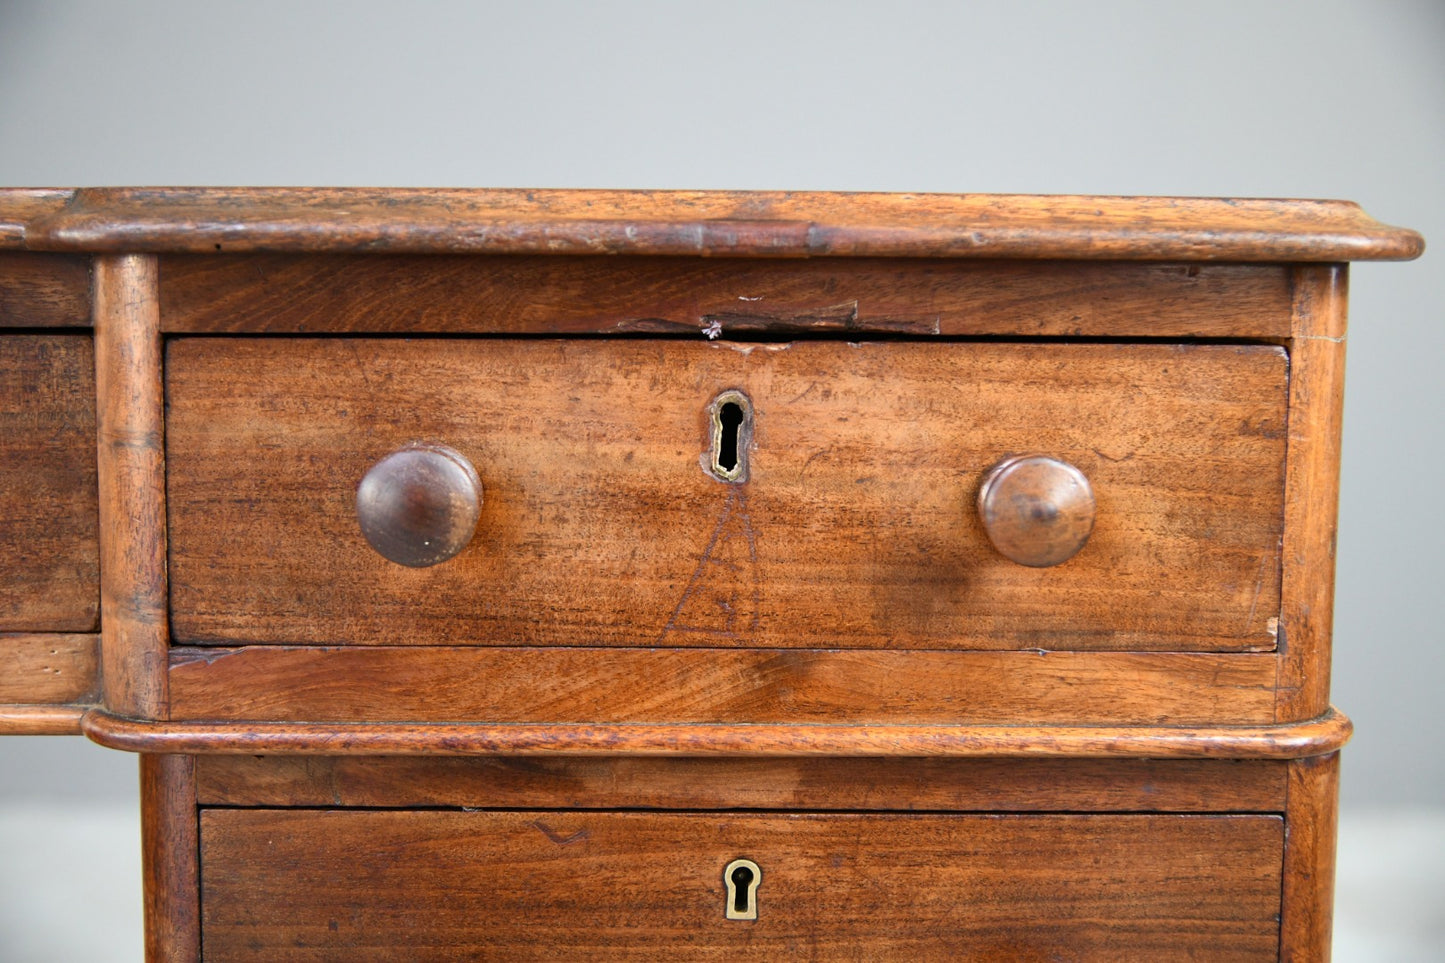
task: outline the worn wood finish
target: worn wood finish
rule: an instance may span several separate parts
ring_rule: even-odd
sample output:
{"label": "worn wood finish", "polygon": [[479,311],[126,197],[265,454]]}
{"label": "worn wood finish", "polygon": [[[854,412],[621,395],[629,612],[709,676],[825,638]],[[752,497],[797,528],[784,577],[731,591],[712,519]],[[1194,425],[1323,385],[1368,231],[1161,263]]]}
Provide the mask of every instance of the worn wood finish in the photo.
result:
{"label": "worn wood finish", "polygon": [[25,248],[27,227],[32,221],[60,212],[72,198],[75,192],[67,189],[56,189],[0,188],[0,251]]}
{"label": "worn wood finish", "polygon": [[1290,761],[1287,803],[1287,831],[1284,861],[1284,908],[1281,922],[1283,963],[1328,963],[1330,957],[1336,850],[1339,773],[1339,755],[1333,754]]}
{"label": "worn wood finish", "polygon": [[1290,415],[1281,606],[1281,687],[1278,720],[1285,721],[1311,717],[1328,704],[1333,616],[1333,596],[1345,360],[1347,265],[1300,267],[1295,276],[1294,336],[1291,346]]}
{"label": "worn wood finish", "polygon": [[[295,643],[1246,651],[1273,649],[1283,485],[1286,357],[1273,346],[860,343],[698,344],[669,341],[603,342],[201,338],[170,341],[168,367],[172,619],[178,643]],[[449,444],[478,466],[487,495],[473,544],[448,564],[413,572],[379,558],[360,535],[351,507],[356,483],[380,455],[416,440]],[[1100,508],[1088,547],[1064,566],[1034,571],[1004,559],[990,546],[972,505],[985,472],[1004,455],[1043,452],[1074,463],[1091,478]],[[712,443],[707,407],[722,389],[741,389],[754,408],[748,484],[720,484],[699,465]]]}
{"label": "worn wood finish", "polygon": [[5,667],[0,676],[0,703],[61,704],[89,704],[95,702],[98,694],[98,638],[92,634],[45,634],[0,634],[0,663]]}
{"label": "worn wood finish", "polygon": [[[1327,705],[1346,259],[1415,257],[1424,242],[1340,202],[779,193],[245,189],[0,190],[0,465],[0,732],[81,731],[101,744],[147,754],[142,761],[148,958],[193,961],[206,959],[693,958],[1327,960],[1339,751],[1351,724]],[[355,511],[358,481],[387,452],[417,444],[449,446],[475,465],[486,493],[473,541],[440,565],[407,570],[372,553]],[[1026,453],[1077,466],[1093,490],[1092,518],[1057,540],[999,535],[999,491],[981,491],[989,469]],[[756,922],[725,920],[723,868],[740,859],[762,868]],[[33,489],[47,471],[77,498],[88,476],[91,518],[45,510]],[[97,558],[102,564],[104,704],[96,702]],[[43,556],[65,590],[46,591],[25,566]],[[99,432],[99,495],[92,461],[66,462]],[[24,367],[59,357],[78,371],[46,378]],[[724,398],[741,406],[736,437],[723,427]],[[172,411],[163,422],[162,333]],[[1069,510],[1046,498],[1029,517]]]}
{"label": "worn wood finish", "polygon": [[209,755],[196,758],[197,799],[201,805],[273,807],[660,809],[726,809],[976,811],[1284,812],[1287,762],[1269,760],[1227,761],[1131,759],[935,758],[790,759],[558,757],[517,758]]}
{"label": "worn wood finish", "polygon": [[1049,456],[1027,455],[1008,458],[989,471],[979,489],[978,512],[989,540],[1000,553],[1014,562],[1032,567],[1049,567],[1062,564],[1083,549],[1094,526],[1097,504],[1087,477],[1074,466]]}
{"label": "worn wood finish", "polygon": [[24,240],[30,249],[170,252],[321,251],[780,256],[893,256],[1262,261],[1277,262],[1412,258],[1424,248],[1418,233],[1380,224],[1349,202],[1137,197],[770,192],[250,188],[113,188],[79,190],[63,210],[29,223]]}
{"label": "worn wood finish", "polygon": [[1286,339],[1290,334],[1290,270],[1284,266],[1182,263],[979,261],[874,258],[789,260],[640,257],[301,255],[167,255],[161,258],[162,325],[172,333],[328,333],[633,334],[641,332],[739,337],[755,335],[1074,336]]}
{"label": "worn wood finish", "polygon": [[147,963],[200,963],[198,832],[193,758],[171,755],[142,755],[140,762],[145,928],[145,951]]}
{"label": "worn wood finish", "polygon": [[88,258],[68,255],[44,255],[28,253],[4,253],[0,245],[0,328],[88,327],[90,320],[90,264]]}
{"label": "worn wood finish", "polygon": [[99,601],[99,558],[97,524],[97,483],[94,451],[95,407],[93,346],[90,338],[78,334],[0,335],[0,555],[5,561],[0,576],[0,631],[90,632],[97,628]]}
{"label": "worn wood finish", "polygon": [[83,735],[83,716],[92,707],[82,705],[26,704],[0,704],[0,735]]}
{"label": "worn wood finish", "polygon": [[[740,953],[767,958],[1160,960],[1271,960],[1277,956],[1282,822],[1275,816],[1063,816],[816,815],[493,812],[351,812],[202,810],[203,926],[207,960],[273,960],[509,957],[587,959],[713,959]],[[722,868],[739,855],[754,860],[762,870],[755,924],[725,920]]]}
{"label": "worn wood finish", "polygon": [[1313,721],[1289,725],[1198,727],[865,725],[845,724],[449,724],[387,723],[147,722],[93,709],[82,719],[83,732],[94,741],[112,748],[149,753],[203,753],[358,755],[617,755],[798,757],[807,756],[900,756],[1129,757],[1217,759],[1288,759],[1337,751],[1348,739],[1352,729],[1349,720],[1333,711]]}
{"label": "worn wood finish", "polygon": [[105,704],[115,711],[151,718],[166,718],[167,610],[163,393],[155,258],[141,254],[97,258],[95,265],[95,313],[98,467],[104,485],[100,494],[102,652]]}
{"label": "worn wood finish", "polygon": [[413,568],[428,567],[449,560],[466,547],[475,531],[483,495],[477,471],[463,455],[443,445],[410,445],[384,456],[363,475],[356,494],[356,516],[364,538],[378,553],[390,561]]}
{"label": "worn wood finish", "polygon": [[731,723],[974,724],[1227,725],[1272,722],[1275,699],[1276,660],[1269,654],[1208,654],[782,650],[739,650],[486,647],[302,647],[252,646],[237,649],[174,649],[170,682],[172,719],[223,720],[550,723]]}

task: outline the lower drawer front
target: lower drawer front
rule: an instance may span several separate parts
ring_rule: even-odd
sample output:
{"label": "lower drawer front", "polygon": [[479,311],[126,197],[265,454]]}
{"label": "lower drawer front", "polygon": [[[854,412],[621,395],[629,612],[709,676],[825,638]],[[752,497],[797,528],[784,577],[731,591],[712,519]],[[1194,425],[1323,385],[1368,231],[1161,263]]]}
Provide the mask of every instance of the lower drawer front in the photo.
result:
{"label": "lower drawer front", "polygon": [[[756,959],[1143,960],[1264,960],[1277,958],[1283,838],[1282,819],[1268,815],[951,815],[243,810],[210,809],[201,812],[202,942],[207,960],[510,959]],[[755,920],[728,919],[725,869],[737,858],[751,859],[759,868]]]}

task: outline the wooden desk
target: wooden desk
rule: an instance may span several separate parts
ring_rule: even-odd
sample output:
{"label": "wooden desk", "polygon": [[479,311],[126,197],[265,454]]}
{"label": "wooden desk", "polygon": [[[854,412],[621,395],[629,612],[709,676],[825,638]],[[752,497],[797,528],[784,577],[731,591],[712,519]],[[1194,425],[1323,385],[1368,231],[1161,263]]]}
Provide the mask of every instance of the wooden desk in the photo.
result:
{"label": "wooden desk", "polygon": [[1350,727],[1327,699],[1347,260],[1414,258],[1424,242],[1340,202],[894,195],[261,189],[0,191],[0,539],[9,563],[0,581],[0,724],[7,732],[74,732],[142,755],[148,957],[155,960],[568,958],[1325,959],[1328,955],[1338,751]]}

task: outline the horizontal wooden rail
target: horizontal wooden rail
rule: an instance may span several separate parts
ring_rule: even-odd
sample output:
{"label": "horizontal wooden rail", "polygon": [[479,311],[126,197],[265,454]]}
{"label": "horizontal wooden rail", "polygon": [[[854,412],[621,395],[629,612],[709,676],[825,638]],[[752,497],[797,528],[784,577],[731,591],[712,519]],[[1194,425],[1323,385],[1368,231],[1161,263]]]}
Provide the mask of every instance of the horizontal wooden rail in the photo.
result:
{"label": "horizontal wooden rail", "polygon": [[339,755],[639,755],[787,757],[791,756],[1118,757],[1249,759],[1284,759],[1308,757],[1336,751],[1349,739],[1353,725],[1333,708],[1323,716],[1298,724],[1216,728],[825,725],[606,725],[206,722],[152,722],[130,719],[100,710],[88,712],[82,723],[86,736],[109,748],[148,753],[197,754],[217,753]]}
{"label": "horizontal wooden rail", "polygon": [[82,733],[82,718],[91,707],[80,705],[68,705],[28,704],[24,705],[0,705],[0,735],[77,735]]}

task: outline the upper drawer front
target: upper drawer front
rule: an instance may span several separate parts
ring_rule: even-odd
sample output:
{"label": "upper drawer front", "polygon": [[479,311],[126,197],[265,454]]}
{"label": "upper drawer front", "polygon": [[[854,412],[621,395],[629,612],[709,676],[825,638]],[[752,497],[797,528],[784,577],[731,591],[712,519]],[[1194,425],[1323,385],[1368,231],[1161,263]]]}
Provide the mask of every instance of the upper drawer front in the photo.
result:
{"label": "upper drawer front", "polygon": [[94,368],[92,340],[86,335],[0,335],[0,557],[5,561],[0,576],[0,631],[90,632],[97,627],[99,603]]}
{"label": "upper drawer front", "polygon": [[[408,812],[203,810],[200,823],[203,946],[207,960],[711,959],[1264,961],[1277,959],[1283,832],[1279,816],[662,814],[593,812]],[[750,859],[760,872],[750,919],[729,919],[724,873],[738,858]]]}
{"label": "upper drawer front", "polygon": [[[1243,650],[1272,648],[1279,593],[1287,360],[1277,347],[1006,343],[723,344],[670,341],[557,341],[184,338],[171,342],[167,357],[168,461],[173,628],[177,641],[394,644]],[[382,559],[363,539],[355,516],[357,482],[385,454],[417,440],[449,445],[475,464],[485,493],[475,539],[454,560],[413,570]],[[983,477],[1005,456],[1040,452],[1077,466],[1093,485],[1097,521],[1084,550],[1060,566],[1028,569],[993,549],[974,508]],[[752,404],[746,483],[725,483],[704,472],[714,432],[708,409],[724,390],[740,390]]]}

